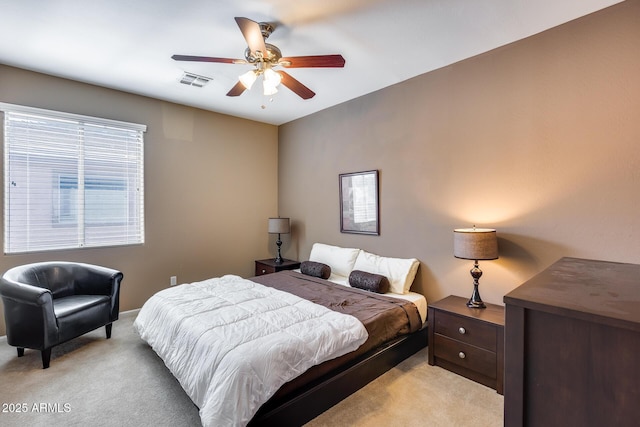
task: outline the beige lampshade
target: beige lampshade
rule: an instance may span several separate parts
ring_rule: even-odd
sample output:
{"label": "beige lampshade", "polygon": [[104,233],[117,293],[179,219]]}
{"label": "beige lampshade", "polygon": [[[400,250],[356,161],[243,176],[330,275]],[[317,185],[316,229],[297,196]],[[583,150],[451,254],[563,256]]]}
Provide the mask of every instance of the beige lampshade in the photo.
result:
{"label": "beige lampshade", "polygon": [[495,229],[476,228],[467,228],[463,229],[454,229],[454,256],[457,258],[473,260],[490,260],[498,258],[498,249],[497,238]]}
{"label": "beige lampshade", "polygon": [[268,227],[268,233],[273,234],[286,234],[290,233],[290,218],[269,218]]}

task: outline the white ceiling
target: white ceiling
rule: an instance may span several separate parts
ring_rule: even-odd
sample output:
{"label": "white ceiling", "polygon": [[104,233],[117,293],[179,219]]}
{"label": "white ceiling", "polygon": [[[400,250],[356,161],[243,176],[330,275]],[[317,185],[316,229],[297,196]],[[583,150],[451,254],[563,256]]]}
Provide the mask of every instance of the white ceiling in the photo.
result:
{"label": "white ceiling", "polygon": [[[290,121],[534,34],[619,2],[613,0],[222,0],[0,0],[0,63],[276,125]],[[249,65],[185,62],[171,60],[173,54],[243,58],[246,43],[234,20],[236,16],[278,24],[268,41],[280,48],[284,56],[297,56],[340,53],[347,60],[344,68],[288,69],[290,74],[317,93],[311,100],[302,100],[283,86],[271,100],[263,96],[258,85],[238,98],[225,96],[240,74],[250,69]],[[183,85],[179,81],[185,71],[214,79],[203,88]]]}

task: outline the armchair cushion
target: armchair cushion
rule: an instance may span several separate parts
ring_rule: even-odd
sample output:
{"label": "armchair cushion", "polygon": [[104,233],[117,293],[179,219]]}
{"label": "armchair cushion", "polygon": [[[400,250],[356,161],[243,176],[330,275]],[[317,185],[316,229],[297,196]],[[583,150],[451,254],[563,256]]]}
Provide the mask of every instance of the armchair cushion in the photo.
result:
{"label": "armchair cushion", "polygon": [[105,296],[83,295],[74,295],[69,297],[59,298],[54,300],[54,313],[57,319],[61,319],[65,317],[82,311],[94,306],[107,303],[109,302],[109,297]]}

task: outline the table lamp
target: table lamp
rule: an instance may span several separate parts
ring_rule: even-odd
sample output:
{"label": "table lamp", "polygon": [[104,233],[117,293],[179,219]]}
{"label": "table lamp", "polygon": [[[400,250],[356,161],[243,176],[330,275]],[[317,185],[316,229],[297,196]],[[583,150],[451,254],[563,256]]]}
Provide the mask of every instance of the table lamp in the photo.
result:
{"label": "table lamp", "polygon": [[279,234],[276,242],[277,248],[277,256],[275,259],[275,264],[280,264],[283,262],[283,258],[281,256],[281,248],[282,242],[280,236],[282,234],[286,234],[290,233],[290,218],[269,218],[268,225],[268,234]]}
{"label": "table lamp", "polygon": [[484,308],[486,307],[481,298],[478,290],[479,278],[483,275],[478,264],[478,260],[492,260],[498,258],[498,249],[496,231],[495,229],[476,228],[474,225],[473,228],[454,229],[454,256],[461,259],[474,260],[474,266],[470,271],[473,281],[473,293],[466,305],[471,308]]}

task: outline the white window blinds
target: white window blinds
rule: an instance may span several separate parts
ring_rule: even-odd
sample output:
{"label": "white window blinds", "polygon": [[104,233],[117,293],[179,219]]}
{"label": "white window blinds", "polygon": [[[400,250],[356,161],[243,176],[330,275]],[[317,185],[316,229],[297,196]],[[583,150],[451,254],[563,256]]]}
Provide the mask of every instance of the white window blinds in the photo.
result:
{"label": "white window blinds", "polygon": [[4,111],[4,164],[5,168],[4,197],[4,253],[18,253],[76,248],[140,244],[144,242],[143,134],[145,126],[96,118],[9,105],[0,103],[0,110]]}

